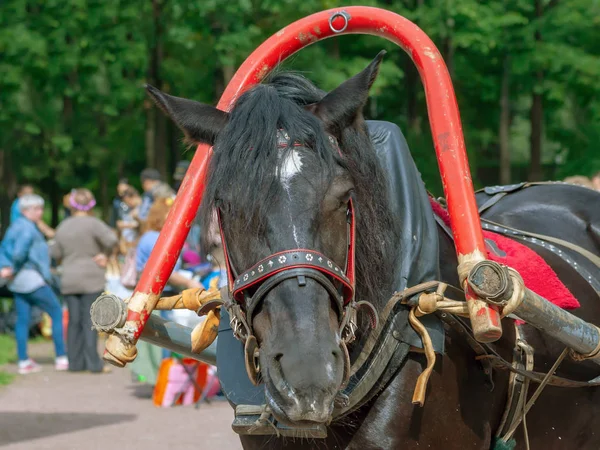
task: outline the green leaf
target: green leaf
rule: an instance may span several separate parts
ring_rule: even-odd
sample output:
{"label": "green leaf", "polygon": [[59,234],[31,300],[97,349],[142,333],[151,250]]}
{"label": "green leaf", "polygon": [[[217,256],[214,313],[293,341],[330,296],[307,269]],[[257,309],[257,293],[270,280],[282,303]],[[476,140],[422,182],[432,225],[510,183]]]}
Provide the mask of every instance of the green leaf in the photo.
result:
{"label": "green leaf", "polygon": [[38,135],[42,132],[41,131],[40,127],[35,124],[36,123],[29,122],[25,124],[24,129],[27,133],[34,135]]}

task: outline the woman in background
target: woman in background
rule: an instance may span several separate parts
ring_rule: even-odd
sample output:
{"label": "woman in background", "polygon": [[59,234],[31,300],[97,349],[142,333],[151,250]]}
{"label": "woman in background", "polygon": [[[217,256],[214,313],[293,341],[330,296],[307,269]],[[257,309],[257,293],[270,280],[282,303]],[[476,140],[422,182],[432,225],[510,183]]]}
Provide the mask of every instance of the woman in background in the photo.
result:
{"label": "woman in background", "polygon": [[[166,221],[167,216],[173,203],[173,198],[169,197],[162,197],[155,200],[148,213],[146,224],[146,230],[138,242],[136,260],[136,267],[138,275],[141,275],[142,271],[148,260],[152,250]],[[171,295],[167,291],[178,292],[184,289],[203,287],[200,283],[181,274],[182,264],[181,256],[177,261],[174,269],[163,292],[164,296]]]}
{"label": "woman in background", "polygon": [[104,365],[97,351],[97,332],[93,330],[90,315],[90,308],[95,299],[104,291],[107,256],[117,244],[117,236],[111,228],[91,213],[97,201],[88,189],[74,189],[69,196],[70,217],[61,222],[56,231],[55,240],[51,247],[52,256],[62,263],[61,292],[65,299],[69,313],[67,340],[67,348],[71,371],[81,371],[88,370],[95,373],[104,372]]}
{"label": "woman in background", "polygon": [[[160,197],[153,202],[148,212],[145,228],[145,232],[138,241],[136,260],[137,275],[140,276],[156,243],[159,235],[166,221],[167,216],[173,203],[173,197]],[[138,354],[135,360],[128,365],[133,374],[140,380],[152,385],[156,384],[159,368],[163,358],[169,356],[170,352],[143,341],[138,341],[136,346]],[[180,255],[162,294],[164,296],[174,295],[184,289],[203,287],[199,282],[191,278],[191,273],[187,277],[182,270],[182,259]],[[155,311],[151,313],[171,320],[171,311]]]}
{"label": "woman in background", "polygon": [[20,213],[10,225],[0,247],[0,278],[8,280],[8,289],[13,292],[17,319],[15,326],[15,337],[17,342],[18,362],[18,373],[23,374],[39,372],[42,368],[27,356],[27,342],[29,335],[29,326],[32,306],[38,306],[52,318],[52,334],[56,355],[55,366],[56,370],[68,370],[69,364],[65,352],[63,339],[62,310],[60,303],[51,287],[52,279],[48,246],[44,237],[37,224],[40,223],[43,213],[44,201],[40,196],[33,194],[24,194],[17,200]]}
{"label": "woman in background", "polygon": [[127,208],[116,222],[116,226],[120,233],[120,248],[121,254],[126,255],[130,248],[135,248],[139,235],[140,224],[137,216],[138,210],[142,200],[140,195],[136,189],[132,187],[128,187],[123,194],[122,199]]}

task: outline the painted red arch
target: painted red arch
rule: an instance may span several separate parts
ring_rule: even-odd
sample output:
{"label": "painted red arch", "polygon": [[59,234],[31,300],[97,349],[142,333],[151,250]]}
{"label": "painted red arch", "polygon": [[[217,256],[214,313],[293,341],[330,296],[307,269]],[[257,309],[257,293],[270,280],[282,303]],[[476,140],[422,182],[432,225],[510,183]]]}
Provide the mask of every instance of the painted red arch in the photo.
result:
{"label": "painted red arch", "polygon": [[[466,152],[460,117],[452,83],[445,64],[438,50],[426,34],[412,22],[392,12],[372,7],[352,6],[319,12],[290,24],[268,39],[250,55],[231,80],[217,107],[226,111],[244,90],[259,82],[274,66],[299,50],[315,42],[341,34],[366,34],[379,36],[394,42],[407,52],[418,68],[425,89],[431,128],[460,263],[466,266],[485,258],[485,250]],[[204,189],[204,181],[211,150],[207,145],[200,145],[192,161],[163,230],[145,268],[136,289],[138,305],[129,305],[137,310],[151,311],[172,270],[199,206]],[[498,312],[467,293],[473,328],[479,341],[497,340],[502,334]],[[146,321],[137,320],[135,336],[140,335]]]}

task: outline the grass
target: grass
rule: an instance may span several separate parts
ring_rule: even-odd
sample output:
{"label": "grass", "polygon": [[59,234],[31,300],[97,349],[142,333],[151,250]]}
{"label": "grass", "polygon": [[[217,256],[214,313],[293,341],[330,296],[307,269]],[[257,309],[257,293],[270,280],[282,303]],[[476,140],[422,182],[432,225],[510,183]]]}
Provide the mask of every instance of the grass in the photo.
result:
{"label": "grass", "polygon": [[[16,353],[16,344],[13,337],[5,335],[0,335],[0,367],[10,362],[14,362]],[[8,373],[0,369],[0,386],[9,384],[14,378],[14,374]]]}
{"label": "grass", "polygon": [[15,376],[15,374],[10,373],[0,370],[0,386],[4,386],[9,384],[14,380]]}

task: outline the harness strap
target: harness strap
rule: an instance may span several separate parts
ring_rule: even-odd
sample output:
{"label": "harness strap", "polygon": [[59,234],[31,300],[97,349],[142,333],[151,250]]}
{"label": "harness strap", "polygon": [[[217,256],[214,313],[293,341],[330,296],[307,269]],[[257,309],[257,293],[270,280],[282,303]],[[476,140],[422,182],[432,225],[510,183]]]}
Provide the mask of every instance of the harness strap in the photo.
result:
{"label": "harness strap", "polygon": [[[502,420],[498,428],[496,435],[497,438],[504,441],[508,440],[508,432],[515,422],[519,417],[519,413],[522,412],[526,401],[530,379],[519,373],[511,371],[509,378],[509,386],[506,405]],[[512,368],[528,371],[532,371],[534,366],[533,349],[525,340],[520,330],[521,327],[515,323],[516,343],[513,353],[513,357]]]}
{"label": "harness strap", "polygon": [[316,269],[299,267],[285,270],[269,277],[260,285],[252,297],[247,297],[246,306],[246,319],[250,327],[253,319],[254,311],[263,298],[273,287],[287,279],[297,278],[300,286],[306,285],[305,277],[313,279],[325,287],[334,302],[337,309],[339,319],[342,320],[344,308],[343,307],[343,300],[331,281],[326,276]]}
{"label": "harness strap", "polygon": [[[479,209],[480,216],[487,210],[500,201],[506,195],[531,186],[552,185],[563,185],[568,183],[552,181],[550,182],[525,182],[513,185],[505,186],[500,186],[486,187],[475,192],[477,193],[484,192],[488,195],[493,196],[483,204]],[[524,236],[528,236],[557,244],[570,249],[578,253],[586,258],[600,268],[600,258],[587,250],[577,245],[561,239],[555,238],[545,235],[528,232],[512,228],[505,225],[501,225],[481,217],[482,222],[486,222],[492,225],[500,226],[512,231],[515,231]]]}
{"label": "harness strap", "polygon": [[485,211],[497,203],[506,195],[509,193],[507,192],[499,192],[486,201],[481,207],[479,207],[478,211],[480,215]]}
{"label": "harness strap", "polygon": [[[476,357],[479,361],[488,360],[494,369],[502,370],[506,370],[522,376],[534,382],[539,383],[544,379],[546,373],[521,369],[517,367],[513,367],[513,365],[497,355],[488,354]],[[552,375],[549,380],[548,384],[555,387],[572,388],[595,387],[600,385],[600,377],[597,377],[588,381],[578,381]]]}
{"label": "harness strap", "polygon": [[409,327],[408,318],[409,311],[403,301],[417,294],[434,289],[439,285],[439,281],[428,281],[396,293],[392,296],[379,316],[379,320],[375,329],[370,332],[364,345],[359,355],[352,364],[348,386],[342,391],[342,395],[347,397],[343,403],[335,406],[333,416],[335,420],[347,415],[361,407],[379,393],[384,386],[388,383],[401,367],[410,350],[410,345],[403,341],[403,329]]}
{"label": "harness strap", "polygon": [[[585,269],[582,265],[578,265],[559,249],[551,244],[559,245],[574,251],[591,262],[593,264],[600,269],[600,258],[587,250],[577,245],[564,240],[545,235],[528,232],[497,223],[484,218],[480,218],[482,229],[504,235],[511,238],[522,239],[535,244],[540,245],[551,251],[569,264],[587,283],[591,285],[596,292],[600,293],[600,282]],[[452,241],[454,241],[454,237],[451,230],[438,215],[434,213],[434,218],[439,227],[445,232]],[[496,195],[504,194],[496,199],[495,203],[508,193],[502,192]],[[547,184],[549,183],[531,183],[526,185]]]}
{"label": "harness strap", "polygon": [[481,218],[481,221],[497,227],[504,228],[523,236],[526,236],[550,242],[571,249],[587,259],[594,264],[600,269],[600,257],[599,257],[587,250],[577,245],[567,241],[549,236],[525,231],[494,222],[488,219]]}

